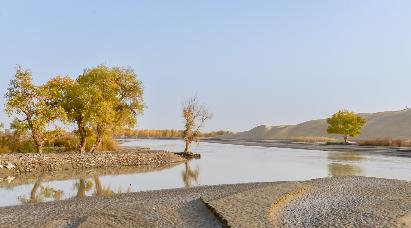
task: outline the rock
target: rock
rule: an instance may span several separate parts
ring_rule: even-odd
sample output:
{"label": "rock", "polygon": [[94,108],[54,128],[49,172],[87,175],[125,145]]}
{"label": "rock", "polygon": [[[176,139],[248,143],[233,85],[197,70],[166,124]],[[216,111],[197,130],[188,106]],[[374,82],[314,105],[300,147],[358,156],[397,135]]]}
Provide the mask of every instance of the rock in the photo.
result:
{"label": "rock", "polygon": [[6,166],[5,167],[9,170],[13,169],[14,167],[15,169],[15,165],[9,162],[8,162]]}

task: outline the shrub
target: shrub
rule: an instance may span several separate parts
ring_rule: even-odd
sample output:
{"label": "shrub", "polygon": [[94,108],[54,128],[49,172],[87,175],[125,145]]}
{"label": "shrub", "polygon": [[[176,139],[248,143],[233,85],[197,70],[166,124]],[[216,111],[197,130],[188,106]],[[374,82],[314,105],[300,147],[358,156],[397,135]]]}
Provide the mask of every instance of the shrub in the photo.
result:
{"label": "shrub", "polygon": [[333,143],[338,142],[340,141],[334,138],[322,137],[310,137],[302,136],[300,137],[296,137],[292,139],[293,141],[298,142],[315,143],[324,142],[328,143],[331,142]]}
{"label": "shrub", "polygon": [[64,148],[64,151],[76,151],[78,148],[79,143],[79,139],[75,136],[70,134],[64,134],[64,135],[57,137],[51,141],[49,145],[48,146]]}
{"label": "shrub", "polygon": [[358,143],[361,146],[381,146],[400,147],[411,147],[411,140],[398,139],[382,138],[376,138],[378,139],[359,140]]}
{"label": "shrub", "polygon": [[37,152],[36,146],[33,140],[29,139],[31,140],[25,140],[20,142],[17,149],[17,152],[24,153],[33,153]]}
{"label": "shrub", "polygon": [[116,140],[115,140],[111,137],[104,137],[104,138],[99,148],[97,149],[100,151],[117,151],[118,149],[118,144]]}
{"label": "shrub", "polygon": [[0,145],[0,154],[5,154],[10,153],[13,151],[6,145]]}

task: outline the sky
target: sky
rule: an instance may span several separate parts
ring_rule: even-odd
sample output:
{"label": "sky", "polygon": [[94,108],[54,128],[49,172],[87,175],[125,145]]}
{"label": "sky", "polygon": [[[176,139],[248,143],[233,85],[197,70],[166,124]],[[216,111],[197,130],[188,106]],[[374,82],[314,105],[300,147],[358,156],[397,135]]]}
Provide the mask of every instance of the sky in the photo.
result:
{"label": "sky", "polygon": [[[236,131],[247,130],[258,125],[274,125],[293,124],[313,119],[324,118],[341,109],[348,109],[358,112],[374,112],[390,110],[399,110],[411,105],[411,13],[411,1],[349,0],[344,1],[312,0],[243,1],[239,0],[180,1],[96,0],[44,1],[0,0],[0,106],[4,108],[4,97],[9,82],[14,76],[16,63],[31,70],[35,83],[39,85],[58,75],[68,75],[75,78],[86,68],[100,65],[132,67],[144,83],[146,110],[138,119],[138,129],[182,129],[181,103],[195,93],[215,116],[207,125],[206,131],[221,129]],[[0,121],[8,124],[11,120],[1,108]]]}

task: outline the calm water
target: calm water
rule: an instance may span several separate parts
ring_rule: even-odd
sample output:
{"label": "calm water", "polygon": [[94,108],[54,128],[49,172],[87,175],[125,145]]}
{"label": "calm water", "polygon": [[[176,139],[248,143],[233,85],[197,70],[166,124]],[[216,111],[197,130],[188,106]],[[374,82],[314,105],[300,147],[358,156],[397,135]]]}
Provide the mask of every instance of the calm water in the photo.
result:
{"label": "calm water", "polygon": [[[206,185],[254,182],[294,180],[304,180],[330,176],[355,175],[399,179],[411,181],[411,158],[367,154],[340,152],[332,152],[256,147],[207,143],[203,143],[193,147],[193,151],[203,154],[201,159],[156,171],[146,172],[124,172],[114,175],[87,175],[83,178],[66,177],[66,179],[55,181],[50,181],[41,177],[36,180],[27,181],[19,179],[19,177],[0,177],[0,206],[6,206],[22,204],[33,202],[43,202],[95,195],[109,195],[118,193]],[[173,151],[182,151],[183,145],[181,141],[175,140],[137,140],[125,142],[124,145],[135,146],[135,145]]]}

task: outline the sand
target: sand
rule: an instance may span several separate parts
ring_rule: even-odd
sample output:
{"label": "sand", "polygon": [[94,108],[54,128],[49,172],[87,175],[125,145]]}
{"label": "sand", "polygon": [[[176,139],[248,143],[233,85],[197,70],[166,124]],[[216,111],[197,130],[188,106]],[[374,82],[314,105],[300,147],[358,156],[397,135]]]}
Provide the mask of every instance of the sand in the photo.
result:
{"label": "sand", "polygon": [[309,181],[293,182],[254,183],[242,184],[196,187],[185,189],[176,189],[123,194],[107,197],[91,197],[46,203],[0,208],[0,227],[103,227],[107,226],[116,227],[222,227],[226,226],[237,227],[409,227],[411,207],[411,182],[394,180],[363,177],[336,177],[318,179]]}

